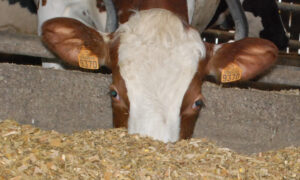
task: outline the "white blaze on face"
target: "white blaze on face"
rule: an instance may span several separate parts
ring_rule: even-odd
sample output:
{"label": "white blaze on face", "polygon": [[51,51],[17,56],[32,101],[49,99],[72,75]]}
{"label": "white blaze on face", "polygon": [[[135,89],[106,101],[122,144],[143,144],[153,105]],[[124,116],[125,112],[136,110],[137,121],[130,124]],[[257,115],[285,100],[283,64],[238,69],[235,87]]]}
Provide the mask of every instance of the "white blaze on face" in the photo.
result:
{"label": "white blaze on face", "polygon": [[161,140],[165,142],[178,140],[180,129],[180,109],[183,97],[191,81],[197,70],[199,60],[205,56],[205,48],[198,33],[192,29],[185,29],[180,19],[172,13],[168,11],[160,9],[151,9],[153,10],[142,11],[136,14],[126,23],[119,28],[120,36],[119,59],[120,72],[126,84],[130,106],[128,126],[129,133],[137,133],[153,137],[155,139]]}

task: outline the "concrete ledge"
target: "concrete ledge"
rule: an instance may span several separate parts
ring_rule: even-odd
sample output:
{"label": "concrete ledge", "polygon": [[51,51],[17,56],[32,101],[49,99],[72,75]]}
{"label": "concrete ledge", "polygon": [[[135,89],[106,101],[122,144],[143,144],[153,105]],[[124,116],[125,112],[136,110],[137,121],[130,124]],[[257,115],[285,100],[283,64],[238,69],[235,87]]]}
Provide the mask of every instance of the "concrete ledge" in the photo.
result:
{"label": "concrete ledge", "polygon": [[276,149],[288,146],[300,146],[300,97],[299,90],[282,92],[272,91],[265,91],[250,89],[226,88],[222,88],[207,82],[203,88],[203,95],[207,98],[206,108],[201,111],[200,117],[198,120],[194,134],[195,137],[205,137],[217,141],[220,145],[245,153],[249,153],[266,151],[272,149]]}
{"label": "concrete ledge", "polygon": [[[5,64],[0,64],[0,119],[14,119],[21,123],[29,124],[33,124],[44,129],[53,129],[58,131],[67,133],[87,129],[108,128],[112,127],[112,119],[111,114],[110,99],[108,95],[108,87],[111,81],[110,75],[106,75],[73,71],[65,71],[48,69],[44,69],[39,67]],[[195,137],[206,137],[215,141],[221,145],[235,150],[239,152],[250,153],[263,151],[280,148],[293,145],[300,146],[300,99],[299,90],[284,92],[276,92],[231,88],[223,88],[211,83],[205,83],[203,87],[203,94],[206,99],[206,108],[202,110],[195,131]]]}
{"label": "concrete ledge", "polygon": [[50,58],[55,58],[55,54],[54,56],[50,51],[46,49],[41,41],[40,37],[36,35],[32,35],[17,33],[13,33],[6,31],[0,31],[0,40],[1,38],[0,45],[0,52],[3,53],[11,54],[24,55],[37,57]]}
{"label": "concrete ledge", "polygon": [[39,67],[7,64],[0,64],[0,119],[11,119],[16,120],[22,123],[33,124],[44,129],[54,129],[61,132],[69,133],[77,130],[101,128],[108,128],[112,127],[112,116],[110,102],[110,98],[108,95],[108,87],[111,81],[110,76],[106,75],[97,74],[72,71],[65,71],[48,69],[44,69]]}
{"label": "concrete ledge", "polygon": [[257,82],[261,83],[265,83],[271,85],[283,85],[296,87],[300,88],[300,67],[292,66],[275,65],[272,69],[268,71],[268,73],[260,77],[257,81]]}

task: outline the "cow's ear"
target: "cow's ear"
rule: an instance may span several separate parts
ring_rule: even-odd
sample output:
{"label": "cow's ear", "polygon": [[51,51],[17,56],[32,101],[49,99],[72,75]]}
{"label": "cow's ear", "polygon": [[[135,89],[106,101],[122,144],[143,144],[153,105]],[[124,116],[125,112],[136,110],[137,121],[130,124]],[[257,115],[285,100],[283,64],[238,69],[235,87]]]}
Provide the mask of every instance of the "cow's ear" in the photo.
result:
{"label": "cow's ear", "polygon": [[100,33],[93,29],[74,19],[68,18],[55,18],[45,22],[42,27],[42,39],[46,46],[59,57],[63,60],[72,65],[77,66],[88,69],[99,69],[100,66],[103,65],[109,66],[109,48],[103,37]]}
{"label": "cow's ear", "polygon": [[208,63],[206,67],[206,73],[215,77],[220,82],[224,83],[247,80],[253,78],[263,72],[271,66],[276,61],[278,54],[278,50],[276,46],[271,42],[267,40],[256,38],[248,38],[234,42],[215,45],[206,43]]}

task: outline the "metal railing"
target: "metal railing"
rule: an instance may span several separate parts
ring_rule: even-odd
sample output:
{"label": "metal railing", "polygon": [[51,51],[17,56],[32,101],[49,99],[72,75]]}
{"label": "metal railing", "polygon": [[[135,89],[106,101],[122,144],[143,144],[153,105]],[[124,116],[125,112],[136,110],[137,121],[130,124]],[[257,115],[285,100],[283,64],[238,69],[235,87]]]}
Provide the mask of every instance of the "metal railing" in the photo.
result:
{"label": "metal railing", "polygon": [[[213,29],[207,29],[207,30],[203,32],[204,37],[207,36],[211,37],[213,36],[215,37],[215,41],[213,41],[217,44],[220,40],[225,41],[233,40],[234,38],[234,31],[232,32],[219,30]],[[293,17],[293,13],[300,13],[300,4],[290,3],[283,2],[280,0],[278,0],[277,4],[280,11],[290,12],[288,23],[288,29],[291,29]],[[288,45],[287,50],[286,48],[286,53],[290,53],[290,49],[298,49],[298,52],[297,52],[300,56],[300,31],[298,35],[295,35],[299,37],[298,39],[290,39]],[[290,38],[291,36],[290,32],[287,32],[288,37]]]}
{"label": "metal railing", "polygon": [[299,4],[287,3],[278,1],[277,4],[279,9],[283,11],[298,12],[300,12],[300,6]]}

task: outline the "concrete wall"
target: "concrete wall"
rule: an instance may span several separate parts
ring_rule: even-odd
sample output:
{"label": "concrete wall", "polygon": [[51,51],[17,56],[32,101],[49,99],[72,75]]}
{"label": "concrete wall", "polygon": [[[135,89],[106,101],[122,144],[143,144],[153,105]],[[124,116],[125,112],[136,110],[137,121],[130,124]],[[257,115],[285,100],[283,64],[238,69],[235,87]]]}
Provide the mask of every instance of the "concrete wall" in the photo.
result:
{"label": "concrete wall", "polygon": [[[44,129],[53,129],[58,131],[67,133],[87,129],[108,128],[112,127],[112,120],[108,87],[111,81],[110,75],[106,75],[75,71],[65,71],[48,69],[44,69],[39,67],[5,64],[0,64],[0,119],[12,119],[22,123],[35,125]],[[203,94],[206,99],[206,107],[201,112],[195,131],[195,137],[205,137],[215,141],[221,145],[235,150],[240,152],[249,153],[257,152],[280,148],[293,145],[300,146],[300,99],[299,90],[283,92],[273,92],[248,89],[228,88],[223,88],[211,83],[205,83],[203,87]]]}

